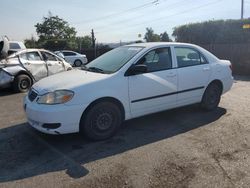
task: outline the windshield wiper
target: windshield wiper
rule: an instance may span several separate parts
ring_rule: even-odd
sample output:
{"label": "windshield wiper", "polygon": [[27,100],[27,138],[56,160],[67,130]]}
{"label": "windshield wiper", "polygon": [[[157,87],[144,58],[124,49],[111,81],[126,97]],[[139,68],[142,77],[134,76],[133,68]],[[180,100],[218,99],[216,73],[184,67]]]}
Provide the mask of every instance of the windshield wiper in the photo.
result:
{"label": "windshield wiper", "polygon": [[104,73],[104,70],[101,69],[96,67],[88,67],[87,70],[100,73]]}
{"label": "windshield wiper", "polygon": [[81,65],[81,70],[88,70],[88,69],[84,64],[82,67]]}

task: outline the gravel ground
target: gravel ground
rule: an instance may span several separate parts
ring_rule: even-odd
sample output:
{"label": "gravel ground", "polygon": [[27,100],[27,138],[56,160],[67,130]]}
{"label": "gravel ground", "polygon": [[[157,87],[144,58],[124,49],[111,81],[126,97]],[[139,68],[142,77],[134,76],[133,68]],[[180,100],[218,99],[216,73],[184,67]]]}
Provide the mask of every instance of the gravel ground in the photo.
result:
{"label": "gravel ground", "polygon": [[7,90],[0,90],[0,187],[84,187],[88,188],[105,187],[190,187],[209,187],[213,188],[234,187],[250,187],[250,78],[238,77],[231,91],[224,95],[218,109],[212,112],[201,112],[197,105],[166,111],[125,122],[118,134],[109,140],[98,142],[87,141],[78,134],[72,134],[60,136],[52,136],[39,133],[27,125],[22,106],[22,99],[25,94],[14,94]]}

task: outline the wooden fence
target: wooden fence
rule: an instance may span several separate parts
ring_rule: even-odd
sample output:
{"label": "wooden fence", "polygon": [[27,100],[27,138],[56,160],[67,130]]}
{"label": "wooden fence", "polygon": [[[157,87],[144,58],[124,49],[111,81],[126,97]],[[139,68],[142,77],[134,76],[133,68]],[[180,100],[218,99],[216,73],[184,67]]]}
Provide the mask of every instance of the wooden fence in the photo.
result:
{"label": "wooden fence", "polygon": [[233,73],[239,75],[250,75],[250,44],[248,43],[244,44],[221,44],[203,45],[199,45],[211,52],[219,58],[222,59],[230,60],[233,66]]}

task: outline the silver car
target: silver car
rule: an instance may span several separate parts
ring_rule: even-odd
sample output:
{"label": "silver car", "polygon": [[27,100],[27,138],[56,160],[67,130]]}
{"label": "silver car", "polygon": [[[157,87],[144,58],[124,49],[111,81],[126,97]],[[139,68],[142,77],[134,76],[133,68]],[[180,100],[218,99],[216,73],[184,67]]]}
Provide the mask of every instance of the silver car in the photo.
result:
{"label": "silver car", "polygon": [[73,51],[65,50],[61,50],[63,51],[55,51],[54,53],[63,58],[69,63],[73,66],[78,67],[79,67],[88,63],[88,60],[85,54],[81,54]]}
{"label": "silver car", "polygon": [[[11,87],[17,92],[27,92],[33,83],[45,77],[61,72],[71,70],[72,66],[60,57],[49,51],[42,49],[25,49],[27,50],[22,50],[15,53],[0,61],[0,88]],[[0,48],[0,52],[4,51]]]}

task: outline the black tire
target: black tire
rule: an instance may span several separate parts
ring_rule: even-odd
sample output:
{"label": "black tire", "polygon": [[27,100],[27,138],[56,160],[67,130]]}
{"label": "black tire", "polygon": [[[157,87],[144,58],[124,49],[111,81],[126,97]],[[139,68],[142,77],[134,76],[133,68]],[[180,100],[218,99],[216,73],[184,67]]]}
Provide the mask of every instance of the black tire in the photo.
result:
{"label": "black tire", "polygon": [[201,107],[205,110],[209,111],[213,110],[217,108],[220,101],[222,92],[222,88],[217,84],[215,83],[211,83],[206,89],[203,95],[201,103]]}
{"label": "black tire", "polygon": [[99,140],[103,140],[111,137],[116,133],[120,126],[122,122],[122,115],[121,111],[117,105],[113,103],[108,101],[104,101],[96,104],[90,108],[82,118],[81,120],[80,127],[81,132],[89,139],[98,141]]}
{"label": "black tire", "polygon": [[79,60],[75,60],[74,65],[76,67],[80,67],[82,64],[83,63]]}
{"label": "black tire", "polygon": [[30,88],[32,86],[32,82],[31,78],[27,75],[23,74],[16,76],[13,83],[13,88],[15,92],[27,92]]}

